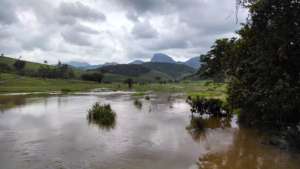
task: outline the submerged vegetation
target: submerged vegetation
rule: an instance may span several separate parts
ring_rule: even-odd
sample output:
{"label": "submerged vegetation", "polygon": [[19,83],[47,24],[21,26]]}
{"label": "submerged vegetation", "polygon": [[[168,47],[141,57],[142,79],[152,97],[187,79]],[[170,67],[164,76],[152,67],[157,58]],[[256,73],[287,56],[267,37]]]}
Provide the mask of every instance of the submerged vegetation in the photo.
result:
{"label": "submerged vegetation", "polygon": [[219,116],[225,116],[229,115],[229,112],[224,102],[221,102],[223,101],[219,99],[209,98],[209,99],[198,96],[194,97],[188,96],[187,101],[186,99],[187,103],[191,106],[191,112],[194,113],[198,113],[201,115],[208,114],[206,115]]}
{"label": "submerged vegetation", "polygon": [[141,109],[143,105],[141,101],[139,99],[135,99],[134,101],[134,105],[139,109]]}
{"label": "submerged vegetation", "polygon": [[99,103],[95,103],[89,111],[88,109],[88,113],[87,118],[89,123],[96,124],[100,127],[113,127],[115,124],[116,113],[112,110],[110,105],[108,104],[100,105]]}

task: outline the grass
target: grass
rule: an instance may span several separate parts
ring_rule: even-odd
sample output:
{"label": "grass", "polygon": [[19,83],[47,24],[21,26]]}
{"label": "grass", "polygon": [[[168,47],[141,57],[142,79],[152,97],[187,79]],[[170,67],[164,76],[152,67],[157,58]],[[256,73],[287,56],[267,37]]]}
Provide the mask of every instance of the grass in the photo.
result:
{"label": "grass", "polygon": [[0,93],[11,93],[32,92],[48,92],[55,91],[70,92],[88,90],[96,88],[100,88],[104,86],[98,83],[84,81],[76,80],[53,79],[32,78],[32,77],[19,76],[14,74],[1,74],[0,83]]}
{"label": "grass", "polygon": [[[77,80],[53,79],[48,79],[36,78],[21,76],[13,74],[2,73],[0,76],[0,93],[9,93],[32,92],[45,92],[60,91],[65,92],[86,91],[97,88],[105,88],[110,89],[114,91],[119,90],[124,91],[128,90],[127,84],[121,83],[105,83],[99,84],[99,83]],[[172,83],[168,83],[164,84],[156,83],[134,84],[132,89],[137,92],[134,96],[145,96],[146,92],[152,91],[153,92],[182,93],[184,93],[193,98],[194,97],[212,98],[219,99],[225,102],[226,98],[227,85],[223,83],[215,83],[207,81],[185,81],[187,82]]]}
{"label": "grass", "polygon": [[106,127],[110,127],[114,125],[115,121],[116,113],[112,110],[110,105],[109,104],[105,105],[100,105],[99,103],[95,103],[92,108],[88,111],[88,115],[87,118],[90,124],[91,123],[96,124],[100,126]]}

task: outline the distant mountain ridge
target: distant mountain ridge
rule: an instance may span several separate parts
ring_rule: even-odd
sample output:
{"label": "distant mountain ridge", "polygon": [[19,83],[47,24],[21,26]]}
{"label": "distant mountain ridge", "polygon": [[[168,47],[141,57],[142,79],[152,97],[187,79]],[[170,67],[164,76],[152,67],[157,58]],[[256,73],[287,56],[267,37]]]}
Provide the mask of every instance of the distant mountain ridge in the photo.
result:
{"label": "distant mountain ridge", "polygon": [[[194,69],[198,69],[201,67],[200,58],[201,57],[195,57],[191,58],[184,62],[177,62],[171,57],[165,54],[161,53],[155,53],[151,59],[150,62],[155,63],[162,63],[179,64],[183,64],[190,67]],[[120,63],[113,62],[102,64],[96,65],[92,65],[88,63],[84,62],[72,61],[65,63],[67,64],[77,68],[84,69],[84,70],[100,68],[100,67],[113,65],[117,65]],[[130,64],[141,64],[148,63],[141,60],[134,60],[134,61],[127,63]]]}

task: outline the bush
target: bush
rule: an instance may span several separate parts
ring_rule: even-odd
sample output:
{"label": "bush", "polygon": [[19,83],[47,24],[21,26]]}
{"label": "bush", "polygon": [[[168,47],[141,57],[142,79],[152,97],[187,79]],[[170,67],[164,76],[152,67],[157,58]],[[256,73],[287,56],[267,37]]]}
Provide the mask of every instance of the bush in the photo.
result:
{"label": "bush", "polygon": [[97,73],[90,73],[82,74],[81,76],[82,80],[91,81],[93,81],[101,83],[103,78],[103,74],[101,73],[95,72]]}
{"label": "bush", "polygon": [[113,126],[115,122],[116,113],[112,110],[110,105],[108,104],[100,105],[99,103],[95,103],[92,108],[88,111],[88,116],[87,116],[89,123],[93,123],[98,125],[101,126]]}
{"label": "bush", "polygon": [[11,67],[7,64],[3,63],[0,63],[0,73],[7,73],[11,71]]}
{"label": "bush", "polygon": [[214,98],[209,99],[203,98],[198,96],[194,97],[189,96],[187,99],[187,103],[191,106],[191,112],[194,113],[199,113],[200,115],[207,114],[213,115],[216,116],[223,116],[227,115],[228,111],[226,113],[225,109],[224,111],[225,107],[222,101],[218,99],[212,99]]}
{"label": "bush", "polygon": [[140,100],[136,99],[134,101],[134,105],[139,109],[143,108],[142,107],[142,102]]}

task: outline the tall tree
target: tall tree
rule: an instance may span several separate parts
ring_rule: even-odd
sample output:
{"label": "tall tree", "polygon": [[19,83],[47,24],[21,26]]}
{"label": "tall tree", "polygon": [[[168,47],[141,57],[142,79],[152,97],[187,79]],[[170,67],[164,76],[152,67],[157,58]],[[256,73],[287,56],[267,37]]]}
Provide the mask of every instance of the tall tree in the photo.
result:
{"label": "tall tree", "polygon": [[245,1],[250,12],[250,17],[248,21],[239,32],[240,36],[239,44],[236,48],[236,52],[239,57],[239,63],[235,70],[231,72],[231,82],[229,88],[229,94],[232,104],[237,108],[241,108],[241,120],[251,125],[256,124],[267,124],[280,126],[284,124],[288,125],[297,124],[300,120],[300,51],[300,1],[294,0],[259,0],[255,1]]}

